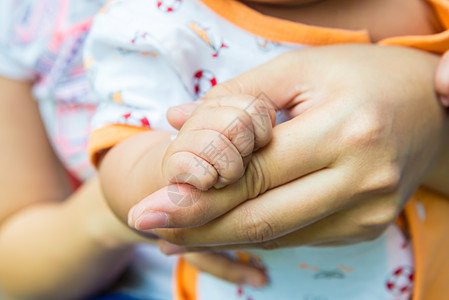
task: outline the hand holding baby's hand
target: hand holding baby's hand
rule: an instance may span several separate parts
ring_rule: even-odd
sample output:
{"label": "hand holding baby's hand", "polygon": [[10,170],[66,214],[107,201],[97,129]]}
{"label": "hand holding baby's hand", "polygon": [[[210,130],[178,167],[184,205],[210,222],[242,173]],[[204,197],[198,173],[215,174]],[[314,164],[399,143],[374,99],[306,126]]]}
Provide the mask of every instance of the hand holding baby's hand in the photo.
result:
{"label": "hand holding baby's hand", "polygon": [[200,104],[183,126],[177,136],[167,149],[163,164],[163,171],[167,179],[172,183],[188,183],[201,190],[206,190],[212,187],[220,188],[237,181],[244,173],[246,165],[254,151],[268,144],[272,136],[272,128],[275,123],[276,113],[273,104],[266,100],[245,95],[235,95],[206,100]]}

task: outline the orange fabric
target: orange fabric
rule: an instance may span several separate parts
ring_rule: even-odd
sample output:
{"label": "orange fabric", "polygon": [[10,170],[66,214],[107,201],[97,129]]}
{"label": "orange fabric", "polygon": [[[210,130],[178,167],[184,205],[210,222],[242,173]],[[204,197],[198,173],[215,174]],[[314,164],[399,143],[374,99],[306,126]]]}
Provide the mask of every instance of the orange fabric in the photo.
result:
{"label": "orange fabric", "polygon": [[405,214],[410,230],[414,253],[415,261],[415,278],[414,295],[413,300],[434,300],[447,299],[449,290],[449,200],[427,189],[421,188],[412,198],[405,207]]}
{"label": "orange fabric", "polygon": [[118,124],[113,124],[98,129],[92,132],[88,144],[88,152],[90,159],[94,166],[97,166],[99,155],[101,152],[110,148],[122,141],[136,134],[147,131],[150,129],[144,128]]}
{"label": "orange fabric", "polygon": [[174,285],[174,291],[175,299],[180,300],[197,300],[197,290],[196,292],[197,284],[197,279],[199,271],[194,267],[190,265],[187,261],[182,258],[180,258],[177,266],[174,273],[174,277],[175,279],[173,283]]}
{"label": "orange fabric", "polygon": [[389,45],[406,46],[440,54],[444,53],[445,51],[449,49],[449,1],[445,0],[427,0],[432,6],[437,15],[438,19],[445,29],[443,32],[431,35],[423,36],[415,36],[395,37],[386,39],[379,42],[380,45]]}
{"label": "orange fabric", "polygon": [[445,51],[449,49],[449,31],[445,31],[438,34],[426,36],[416,36],[398,37],[386,39],[379,42],[378,44],[382,45],[399,46],[406,46],[416,48],[422,50],[439,54],[443,54]]}
{"label": "orange fabric", "polygon": [[435,11],[440,22],[443,26],[445,29],[449,29],[449,1],[445,0],[429,0],[427,1],[431,4]]}
{"label": "orange fabric", "polygon": [[326,45],[340,43],[370,43],[369,35],[367,31],[363,30],[358,31],[311,26],[286,20],[276,18],[264,15],[250,8],[237,0],[200,0],[207,6],[221,17],[236,25],[236,26],[255,35],[275,42],[282,42],[302,44],[314,46]]}
{"label": "orange fabric", "polygon": [[[365,30],[356,31],[312,26],[272,17],[264,15],[248,7],[242,3],[236,0],[200,0],[221,17],[227,20],[242,29],[260,37],[276,42],[283,42],[303,44],[313,46],[317,46],[341,43],[370,43],[369,33]],[[446,0],[428,0],[434,9],[440,22],[446,30],[440,33],[424,36],[410,36],[396,37],[385,39],[379,42],[380,45],[389,45],[406,46],[441,54],[449,48],[449,14],[449,2]]]}

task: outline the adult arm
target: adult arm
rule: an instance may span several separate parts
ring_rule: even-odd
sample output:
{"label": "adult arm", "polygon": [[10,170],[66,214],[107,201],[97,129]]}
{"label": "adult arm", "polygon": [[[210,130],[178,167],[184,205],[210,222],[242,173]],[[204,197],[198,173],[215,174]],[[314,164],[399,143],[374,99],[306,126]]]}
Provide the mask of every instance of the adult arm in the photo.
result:
{"label": "adult arm", "polygon": [[[376,238],[394,221],[408,199],[423,181],[437,173],[438,167],[447,157],[448,145],[448,121],[446,113],[437,102],[433,88],[433,78],[438,58],[430,54],[406,48],[369,45],[341,45],[292,52],[242,75],[212,91],[208,96],[213,97],[231,93],[257,95],[263,92],[277,104],[296,117],[274,129],[272,143],[254,155],[243,178],[236,184],[219,191],[202,192],[189,207],[174,209],[166,189],[162,189],[145,199],[130,212],[130,223],[147,212],[152,213],[154,209],[167,214],[166,227],[197,227],[188,229],[157,229],[156,233],[170,242],[197,250],[225,249],[244,247],[271,248],[304,245],[352,243]],[[167,252],[177,252],[187,250],[162,242],[162,249]],[[189,195],[195,195],[188,186],[180,185],[179,189]]]}
{"label": "adult arm", "polygon": [[65,171],[53,151],[40,118],[36,102],[31,98],[31,84],[0,78],[1,99],[0,104],[0,138],[2,142],[2,154],[0,158],[0,284],[2,292],[14,298],[53,299],[74,299],[81,298],[98,291],[107,286],[119,275],[128,262],[131,254],[131,243],[141,239],[119,222],[110,212],[104,201],[96,178],[84,185],[72,195]]}

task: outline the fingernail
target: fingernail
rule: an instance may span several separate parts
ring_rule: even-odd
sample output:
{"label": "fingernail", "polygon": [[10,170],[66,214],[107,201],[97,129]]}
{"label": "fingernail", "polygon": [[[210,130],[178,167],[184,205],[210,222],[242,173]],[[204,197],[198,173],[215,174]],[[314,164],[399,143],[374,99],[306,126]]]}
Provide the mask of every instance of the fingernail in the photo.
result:
{"label": "fingernail", "polygon": [[134,224],[134,228],[138,230],[146,230],[159,228],[163,228],[167,227],[168,223],[168,217],[166,213],[161,212],[157,212],[151,211],[153,212],[147,212],[138,217]]}
{"label": "fingernail", "polygon": [[440,96],[440,100],[443,105],[443,106],[448,107],[449,107],[449,98],[445,96]]}
{"label": "fingernail", "polygon": [[134,228],[135,226],[135,221],[142,215],[146,208],[145,207],[145,206],[137,204],[138,205],[135,205],[129,210],[128,215],[128,224],[129,226]]}

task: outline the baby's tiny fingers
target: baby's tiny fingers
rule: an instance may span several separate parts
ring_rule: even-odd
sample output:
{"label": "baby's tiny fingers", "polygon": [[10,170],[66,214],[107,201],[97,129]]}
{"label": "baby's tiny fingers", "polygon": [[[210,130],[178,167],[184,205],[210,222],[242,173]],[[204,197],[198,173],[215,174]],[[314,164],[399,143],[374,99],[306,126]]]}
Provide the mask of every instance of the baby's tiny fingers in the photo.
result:
{"label": "baby's tiny fingers", "polygon": [[195,187],[200,190],[206,190],[212,187],[217,181],[219,175],[214,167],[201,157],[189,152],[177,152],[170,156],[165,163],[165,175],[171,183],[187,183]]}
{"label": "baby's tiny fingers", "polygon": [[253,151],[265,146],[269,143],[272,137],[272,128],[275,124],[276,120],[276,111],[272,103],[266,99],[249,97],[251,98],[246,99],[246,106],[244,110],[249,116],[251,120],[254,133],[254,147]]}
{"label": "baby's tiny fingers", "polygon": [[[165,177],[173,183],[188,183],[202,190],[205,190],[218,183],[218,187],[238,180],[244,174],[244,165],[243,160],[236,148],[227,138],[215,130],[203,129],[201,130],[182,130],[169,147],[163,164]],[[187,177],[189,181],[184,181]]]}

